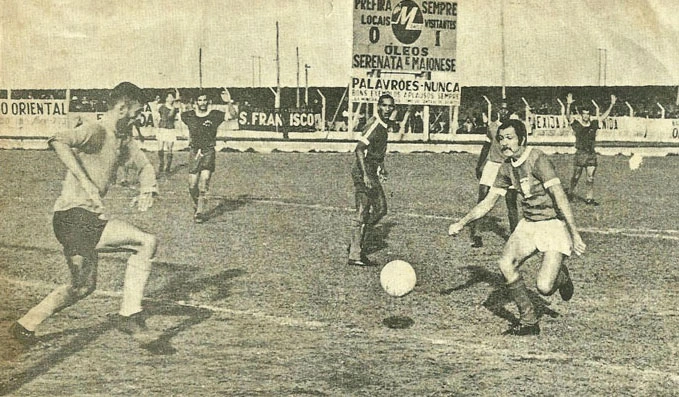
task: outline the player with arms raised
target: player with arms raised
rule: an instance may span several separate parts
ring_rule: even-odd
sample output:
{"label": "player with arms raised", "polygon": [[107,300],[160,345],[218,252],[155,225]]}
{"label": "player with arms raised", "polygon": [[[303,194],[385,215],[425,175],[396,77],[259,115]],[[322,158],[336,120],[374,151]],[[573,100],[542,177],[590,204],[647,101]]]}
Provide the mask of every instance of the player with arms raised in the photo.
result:
{"label": "player with arms raised", "polygon": [[506,281],[510,295],[517,305],[520,315],[519,323],[512,326],[505,334],[512,335],[535,335],[540,333],[538,318],[519,269],[523,261],[538,251],[543,253],[542,263],[537,275],[537,289],[543,295],[548,296],[558,290],[563,300],[569,301],[573,294],[573,285],[567,268],[563,262],[563,256],[570,256],[572,248],[578,255],[583,253],[586,247],[576,227],[569,203],[551,162],[545,154],[537,149],[526,146],[527,136],[525,126],[520,120],[509,119],[499,127],[497,138],[503,153],[511,162],[503,164],[490,191],[486,198],[461,219],[449,227],[449,235],[457,235],[467,224],[484,216],[493,208],[500,196],[504,195],[511,186],[518,190],[522,197],[523,218],[509,238],[499,263],[499,267]]}
{"label": "player with arms raised", "polygon": [[137,202],[139,211],[145,211],[153,204],[153,195],[157,192],[155,171],[132,136],[132,128],[136,118],[142,110],[144,101],[141,89],[130,83],[124,82],[115,87],[110,93],[109,108],[102,119],[92,124],[85,124],[77,128],[57,133],[48,142],[68,171],[62,185],[62,191],[54,206],[53,226],[56,237],[63,247],[64,254],[71,273],[71,283],[57,288],[53,291],[11,327],[11,334],[23,344],[36,343],[35,329],[50,316],[90,295],[96,288],[98,260],[98,253],[117,251],[134,252],[129,258],[125,274],[121,309],[116,317],[116,325],[124,332],[134,334],[142,333],[146,328],[141,304],[145,286],[151,270],[151,262],[157,246],[155,237],[122,220],[116,219],[107,220],[101,198],[105,195],[114,178],[119,164],[126,161],[134,162],[139,171],[140,193]]}
{"label": "player with arms raised", "polygon": [[215,152],[216,138],[218,127],[225,121],[236,116],[236,112],[230,94],[227,89],[223,89],[221,93],[222,102],[226,103],[225,111],[214,109],[208,110],[209,102],[207,92],[201,90],[196,99],[196,109],[182,112],[180,116],[189,129],[189,144],[190,148],[189,169],[189,191],[194,207],[194,220],[198,223],[205,221],[205,213],[207,206],[207,195],[212,174],[215,170]]}
{"label": "player with arms raised", "polygon": [[617,99],[615,95],[611,95],[611,101],[609,107],[599,119],[596,118],[592,119],[589,109],[582,109],[581,115],[582,119],[581,121],[576,120],[571,117],[571,106],[574,101],[572,94],[570,92],[567,96],[566,117],[574,132],[576,140],[575,144],[576,150],[573,172],[568,193],[569,200],[573,200],[574,192],[580,178],[583,168],[586,170],[586,194],[585,203],[591,205],[599,205],[594,199],[594,180],[596,169],[598,165],[597,156],[595,149],[596,135],[597,131],[600,127],[600,120],[605,120],[609,115]]}
{"label": "player with arms raised", "polygon": [[368,120],[363,130],[358,136],[358,142],[354,151],[356,159],[351,174],[355,190],[356,216],[349,249],[348,265],[367,266],[372,264],[362,251],[367,228],[375,225],[387,214],[387,204],[385,194],[380,182],[380,178],[385,178],[387,173],[383,163],[387,148],[388,132],[395,130],[390,118],[395,108],[395,101],[391,95],[385,94],[378,99],[378,113]]}

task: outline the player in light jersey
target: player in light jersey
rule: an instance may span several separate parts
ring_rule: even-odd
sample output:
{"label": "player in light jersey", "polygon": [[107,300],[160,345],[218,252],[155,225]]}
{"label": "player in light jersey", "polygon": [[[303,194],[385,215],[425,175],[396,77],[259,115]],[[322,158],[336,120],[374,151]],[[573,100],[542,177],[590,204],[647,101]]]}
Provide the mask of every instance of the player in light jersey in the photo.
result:
{"label": "player in light jersey", "polygon": [[574,288],[567,268],[563,261],[564,256],[570,256],[573,249],[578,255],[584,253],[586,246],[577,230],[569,202],[548,156],[536,148],[526,146],[527,136],[525,126],[522,121],[510,119],[500,126],[497,139],[501,146],[502,152],[511,161],[503,164],[487,197],[460,220],[449,227],[449,235],[456,235],[469,223],[484,216],[493,208],[500,196],[504,195],[510,187],[514,187],[522,196],[521,204],[524,216],[508,240],[499,263],[499,267],[506,281],[510,295],[518,307],[520,315],[519,323],[513,325],[504,333],[510,335],[535,335],[540,333],[539,320],[518,267],[537,251],[543,252],[542,263],[537,275],[537,289],[542,295],[549,296],[558,290],[562,299],[566,302],[572,298]]}
{"label": "player in light jersey", "polygon": [[194,207],[194,220],[198,223],[205,221],[205,214],[207,207],[207,195],[212,174],[215,170],[215,152],[216,138],[218,127],[225,121],[236,116],[236,112],[228,90],[223,89],[221,96],[227,107],[225,111],[214,109],[208,109],[209,102],[207,92],[201,90],[196,99],[196,109],[182,112],[180,116],[182,120],[188,127],[190,152],[189,163],[189,191]]}
{"label": "player in light jersey", "polygon": [[597,206],[598,204],[594,199],[594,179],[598,163],[595,149],[596,135],[597,131],[600,127],[600,121],[606,120],[617,100],[616,95],[611,95],[611,101],[607,110],[598,118],[592,118],[589,109],[582,109],[581,115],[582,119],[581,121],[576,120],[571,117],[571,106],[574,101],[571,92],[567,96],[566,117],[572,128],[576,139],[575,145],[576,151],[574,162],[573,172],[568,193],[569,200],[573,200],[575,189],[582,173],[583,167],[586,171],[586,191],[585,204]]}
{"label": "player in light jersey", "polygon": [[[477,163],[476,170],[476,174],[479,181],[478,198],[477,202],[481,202],[487,195],[495,180],[497,174],[502,164],[506,159],[502,153],[496,137],[499,125],[510,117],[510,113],[506,106],[506,102],[503,102],[496,121],[489,121],[486,139]],[[509,222],[509,232],[513,232],[518,222],[518,214],[517,201],[518,195],[516,189],[509,189],[505,197]],[[470,235],[472,242],[472,247],[478,248],[483,246],[483,241],[477,230],[477,223],[473,223],[470,227]]]}
{"label": "player in light jersey", "polygon": [[67,171],[61,194],[54,205],[53,226],[56,237],[61,244],[71,275],[71,283],[57,288],[10,327],[11,334],[23,344],[36,343],[35,330],[48,317],[90,295],[96,289],[98,258],[98,252],[133,251],[128,260],[125,275],[121,308],[114,321],[119,329],[130,334],[141,334],[146,328],[141,304],[145,286],[150,273],[157,244],[155,237],[120,219],[108,220],[102,200],[114,178],[120,162],[134,162],[139,171],[140,194],[137,200],[139,211],[145,211],[153,204],[153,196],[157,191],[154,169],[141,150],[137,141],[132,138],[132,128],[136,118],[142,110],[144,101],[141,89],[130,83],[124,82],[115,87],[110,93],[109,109],[102,119],[92,124],[85,124],[75,129],[59,132],[49,140],[49,144],[66,167]]}
{"label": "player in light jersey", "polygon": [[358,142],[354,151],[356,160],[352,168],[351,174],[355,190],[356,217],[354,223],[349,250],[348,265],[367,266],[373,265],[363,253],[363,245],[368,227],[376,225],[387,213],[387,201],[379,178],[385,178],[387,174],[384,164],[384,160],[387,150],[388,134],[395,129],[390,117],[395,108],[395,102],[392,96],[385,94],[378,99],[378,113],[368,120],[363,130],[358,136]]}

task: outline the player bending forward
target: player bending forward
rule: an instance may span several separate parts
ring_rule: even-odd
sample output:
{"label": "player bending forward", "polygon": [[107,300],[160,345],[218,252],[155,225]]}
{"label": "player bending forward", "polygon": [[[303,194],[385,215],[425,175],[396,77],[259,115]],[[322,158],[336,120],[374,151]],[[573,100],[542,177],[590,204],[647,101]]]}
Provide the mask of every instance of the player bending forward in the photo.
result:
{"label": "player bending forward", "polygon": [[215,170],[215,151],[217,130],[221,123],[234,117],[236,113],[231,97],[227,89],[223,89],[221,95],[222,101],[226,103],[226,111],[214,109],[208,110],[209,101],[207,93],[201,89],[196,99],[197,109],[182,112],[180,116],[189,129],[190,156],[189,161],[189,191],[194,207],[194,219],[196,223],[201,223],[205,220],[207,205],[207,195],[212,174]]}
{"label": "player bending forward", "polygon": [[488,195],[458,222],[450,225],[449,235],[457,235],[469,223],[484,216],[493,208],[499,197],[505,195],[510,186],[516,188],[522,196],[521,204],[523,211],[523,217],[506,243],[499,265],[501,271],[506,281],[510,295],[516,304],[520,314],[519,323],[514,325],[504,333],[510,335],[536,335],[540,333],[538,318],[519,269],[524,260],[538,251],[543,253],[542,263],[537,276],[537,289],[542,295],[549,296],[558,290],[563,301],[571,300],[574,288],[567,267],[562,263],[564,255],[569,257],[572,249],[579,255],[584,253],[586,246],[576,228],[568,200],[549,158],[540,150],[526,146],[527,136],[523,121],[509,119],[499,127],[497,138],[503,154],[511,160],[503,164]]}
{"label": "player bending forward", "polygon": [[153,195],[157,192],[155,171],[132,136],[133,123],[142,110],[144,101],[141,89],[130,83],[124,82],[115,87],[110,94],[109,109],[102,119],[93,124],[86,124],[78,128],[58,133],[49,140],[49,144],[66,167],[67,171],[61,194],[54,205],[53,226],[56,237],[61,244],[71,275],[71,283],[55,289],[36,306],[11,326],[10,332],[14,338],[27,345],[37,342],[34,330],[48,317],[90,295],[96,289],[98,257],[99,252],[125,251],[134,253],[128,259],[124,280],[122,304],[119,312],[115,317],[117,327],[126,333],[136,335],[143,332],[146,328],[141,306],[144,289],[150,273],[157,244],[155,237],[122,220],[116,219],[107,220],[101,198],[105,195],[120,163],[128,161],[134,162],[140,173],[140,194],[137,201],[139,211],[145,211],[153,204]]}

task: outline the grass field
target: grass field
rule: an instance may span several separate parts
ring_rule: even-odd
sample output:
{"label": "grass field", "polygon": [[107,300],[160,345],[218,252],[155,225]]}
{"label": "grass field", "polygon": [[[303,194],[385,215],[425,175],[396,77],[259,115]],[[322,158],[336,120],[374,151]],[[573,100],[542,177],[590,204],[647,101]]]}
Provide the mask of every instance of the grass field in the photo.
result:
{"label": "grass field", "polygon": [[[542,315],[542,335],[522,338],[500,336],[517,313],[505,293],[497,264],[506,227],[504,204],[499,204],[484,223],[484,248],[471,249],[467,232],[456,238],[447,237],[447,226],[474,205],[477,187],[473,174],[474,154],[390,154],[387,159],[391,179],[385,184],[390,210],[370,244],[371,258],[382,264],[398,258],[412,263],[419,277],[414,292],[402,298],[391,298],[379,287],[379,267],[357,268],[345,265],[353,201],[350,154],[286,154],[220,153],[212,186],[212,219],[198,226],[192,222],[186,183],[185,153],[178,154],[180,164],[174,174],[160,182],[161,198],[148,213],[137,213],[128,206],[134,190],[114,185],[106,199],[110,212],[158,235],[161,243],[144,302],[151,315],[148,326],[163,333],[156,342],[144,346],[110,326],[105,314],[118,311],[126,256],[122,254],[101,255],[97,293],[47,320],[37,331],[41,344],[25,350],[9,339],[5,329],[57,285],[70,279],[51,226],[51,208],[59,192],[64,169],[53,153],[37,151],[0,151],[3,172],[0,176],[0,394],[23,396],[64,395],[363,395],[367,396],[522,395],[679,395],[679,273],[678,188],[679,157],[650,158],[634,173],[627,168],[627,157],[601,157],[597,180],[598,208],[574,203],[575,215],[589,249],[585,255],[568,261],[577,291],[569,303],[533,294]],[[568,179],[570,156],[557,155],[553,158],[564,183]],[[530,258],[522,268],[529,285],[533,283],[538,258]],[[395,317],[412,320],[412,325],[399,329],[388,328],[383,321]]]}

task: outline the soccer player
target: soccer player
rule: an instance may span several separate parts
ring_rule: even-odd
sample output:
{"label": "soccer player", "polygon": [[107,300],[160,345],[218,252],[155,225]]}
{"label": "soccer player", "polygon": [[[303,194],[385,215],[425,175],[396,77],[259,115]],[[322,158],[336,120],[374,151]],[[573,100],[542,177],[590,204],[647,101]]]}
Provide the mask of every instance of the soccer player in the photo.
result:
{"label": "soccer player", "polygon": [[[175,122],[176,117],[179,112],[179,106],[178,102],[180,99],[178,90],[176,88],[174,93],[168,92],[164,101],[158,108],[159,119],[157,133],[159,165],[159,175],[166,173],[170,174],[173,158],[173,146],[176,141]],[[165,158],[165,152],[167,149],[167,158]]]}
{"label": "soccer player", "polygon": [[367,266],[372,264],[367,258],[362,250],[367,228],[375,225],[387,214],[387,204],[385,195],[380,182],[380,178],[386,178],[387,172],[384,166],[384,159],[387,148],[388,133],[394,130],[393,122],[389,119],[395,108],[395,102],[392,96],[385,94],[378,99],[378,109],[377,114],[369,119],[362,131],[358,136],[358,142],[354,151],[356,158],[351,174],[355,190],[356,215],[349,250],[348,265]]}
{"label": "soccer player", "polygon": [[549,296],[558,290],[562,299],[566,302],[572,298],[574,288],[567,268],[563,261],[564,256],[570,256],[572,250],[579,255],[584,253],[586,246],[577,230],[569,203],[551,162],[547,156],[538,149],[526,146],[527,136],[525,126],[520,120],[509,119],[499,127],[497,138],[503,154],[511,161],[503,164],[486,198],[461,219],[449,226],[449,235],[458,235],[465,225],[484,216],[493,208],[500,196],[504,195],[511,186],[521,193],[522,199],[523,218],[507,241],[499,263],[499,267],[506,281],[510,295],[518,307],[520,315],[519,322],[508,329],[504,334],[511,335],[536,335],[540,333],[538,318],[519,269],[523,261],[538,251],[543,252],[542,263],[537,275],[537,289],[542,295]]}
{"label": "soccer player", "polygon": [[119,329],[130,334],[142,333],[146,328],[141,304],[145,286],[150,273],[157,244],[156,237],[120,219],[108,219],[102,200],[114,178],[119,163],[132,160],[140,171],[140,194],[136,200],[140,212],[150,208],[157,190],[154,169],[132,137],[132,126],[144,105],[142,90],[130,82],[122,82],[111,91],[107,111],[101,120],[74,129],[56,133],[48,142],[67,169],[61,193],[54,206],[53,227],[57,239],[61,244],[71,275],[71,283],[57,288],[10,327],[10,334],[24,344],[36,343],[35,330],[48,317],[90,295],[96,289],[98,258],[98,252],[124,251],[133,253],[128,260],[124,280],[122,304],[115,321]]}
{"label": "soccer player", "polygon": [[189,191],[194,207],[194,219],[197,224],[205,221],[205,214],[207,207],[207,195],[212,174],[215,170],[215,150],[217,130],[221,123],[234,117],[236,112],[228,90],[223,89],[221,93],[222,101],[226,103],[226,111],[214,109],[208,110],[209,101],[207,93],[201,89],[196,99],[196,109],[182,112],[180,116],[189,129],[189,144],[190,148],[189,169]]}
{"label": "soccer player", "polygon": [[574,101],[572,94],[570,92],[567,96],[566,117],[574,132],[576,140],[575,144],[576,150],[573,172],[568,193],[568,198],[572,201],[576,187],[582,173],[583,167],[586,171],[586,191],[585,204],[597,206],[598,204],[594,199],[594,180],[596,169],[598,165],[595,149],[596,133],[600,127],[599,122],[605,120],[609,115],[617,99],[615,95],[611,95],[611,101],[608,108],[599,119],[596,118],[592,119],[589,109],[582,109],[581,115],[582,119],[581,121],[576,120],[571,117],[571,106]]}
{"label": "soccer player", "polygon": [[[476,166],[476,175],[479,180],[478,198],[477,202],[481,202],[487,195],[494,182],[500,168],[505,159],[501,151],[500,146],[496,138],[498,128],[500,124],[508,119],[510,115],[506,102],[502,102],[501,108],[498,114],[497,121],[489,121],[487,129],[486,141],[484,144]],[[518,211],[517,202],[518,194],[515,189],[509,188],[505,196],[505,200],[508,214],[510,235],[513,232],[518,222]],[[470,234],[472,241],[472,247],[478,248],[483,246],[483,241],[477,230],[477,223],[473,223],[470,227]]]}

